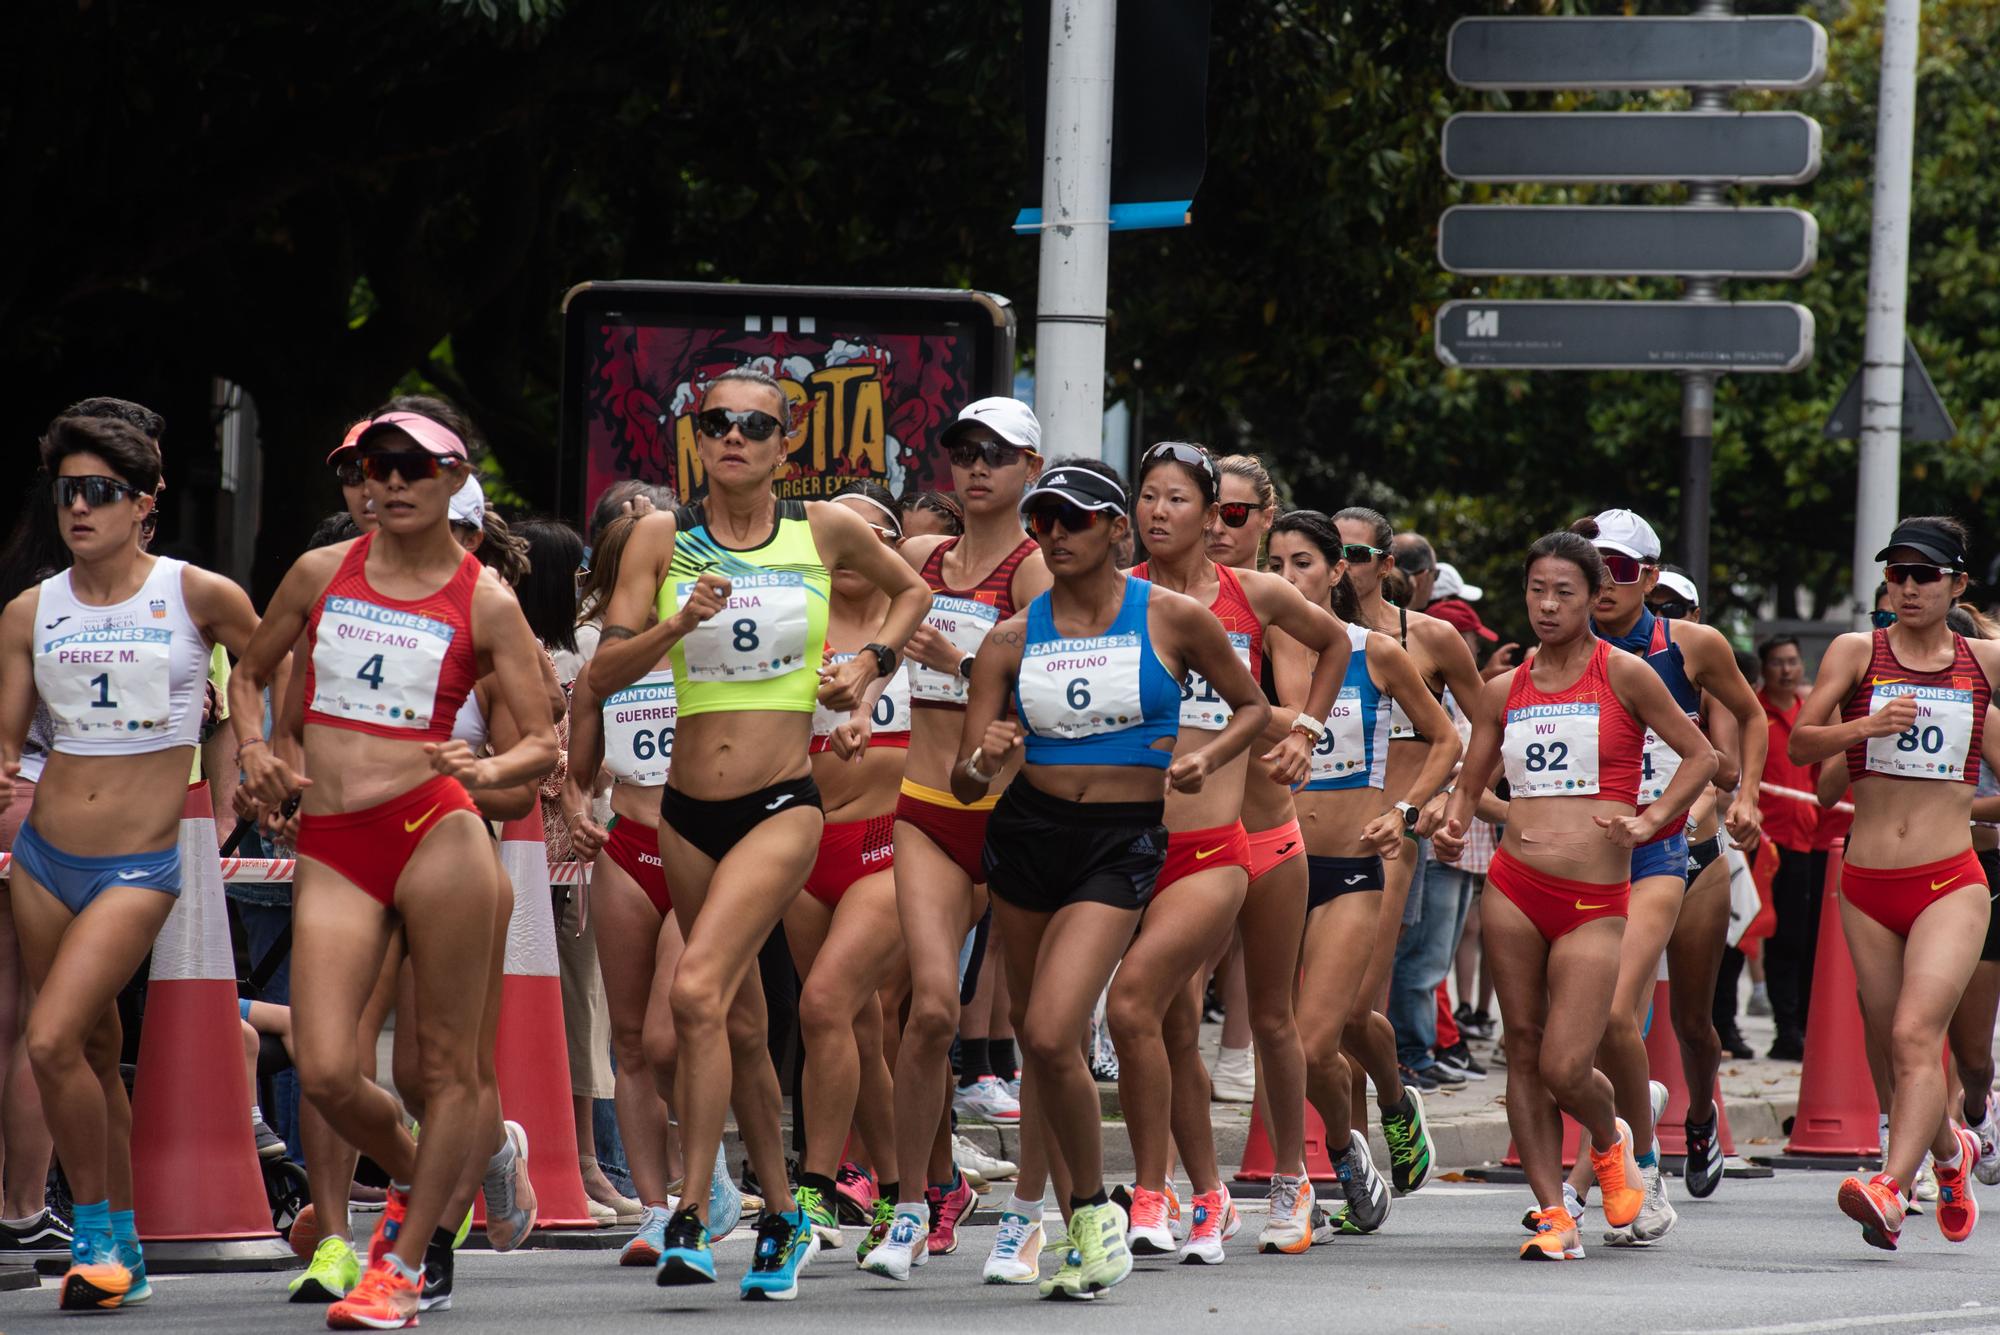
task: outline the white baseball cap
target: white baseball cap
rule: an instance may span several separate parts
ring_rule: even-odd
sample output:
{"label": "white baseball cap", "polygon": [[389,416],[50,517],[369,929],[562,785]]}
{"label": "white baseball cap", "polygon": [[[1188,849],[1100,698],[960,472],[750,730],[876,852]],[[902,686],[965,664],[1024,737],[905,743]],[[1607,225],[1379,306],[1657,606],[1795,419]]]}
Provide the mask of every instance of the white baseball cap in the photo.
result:
{"label": "white baseball cap", "polygon": [[956,420],[941,433],[940,442],[947,448],[968,428],[975,425],[986,427],[1007,443],[1039,454],[1041,439],[1040,424],[1031,407],[1017,399],[996,396],[977,400],[961,410]]}
{"label": "white baseball cap", "polygon": [[1648,522],[1634,512],[1624,509],[1613,509],[1598,513],[1594,518],[1599,531],[1593,542],[1596,546],[1629,556],[1649,564],[1657,564],[1661,554],[1661,544],[1654,530]]}
{"label": "white baseball cap", "polygon": [[468,476],[462,486],[452,497],[449,504],[449,522],[482,529],[485,510],[483,490],[476,476]]}
{"label": "white baseball cap", "polygon": [[1702,606],[1699,592],[1693,581],[1685,575],[1672,571],[1661,571],[1658,577],[1657,585],[1672,591],[1694,607]]}
{"label": "white baseball cap", "polygon": [[1468,602],[1478,602],[1483,596],[1483,587],[1467,584],[1453,565],[1447,562],[1440,562],[1437,566],[1432,592],[1432,599],[1456,597]]}

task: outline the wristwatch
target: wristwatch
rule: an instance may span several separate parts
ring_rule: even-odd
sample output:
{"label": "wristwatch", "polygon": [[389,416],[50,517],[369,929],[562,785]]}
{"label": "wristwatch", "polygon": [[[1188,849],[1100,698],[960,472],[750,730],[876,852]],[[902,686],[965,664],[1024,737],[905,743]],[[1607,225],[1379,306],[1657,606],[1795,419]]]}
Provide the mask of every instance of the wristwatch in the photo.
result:
{"label": "wristwatch", "polygon": [[968,654],[958,663],[957,674],[959,678],[968,682],[976,660],[974,656]]}
{"label": "wristwatch", "polygon": [[878,677],[886,677],[893,673],[898,663],[898,655],[893,649],[878,643],[871,643],[863,646],[861,652],[870,653],[875,657]]}
{"label": "wristwatch", "polygon": [[1419,808],[1415,805],[1406,801],[1399,801],[1394,804],[1394,809],[1400,813],[1406,830],[1414,829],[1419,817]]}
{"label": "wristwatch", "polygon": [[1321,720],[1315,718],[1308,713],[1302,712],[1296,716],[1291,725],[1291,730],[1307,733],[1315,742],[1325,739],[1328,730],[1326,724]]}

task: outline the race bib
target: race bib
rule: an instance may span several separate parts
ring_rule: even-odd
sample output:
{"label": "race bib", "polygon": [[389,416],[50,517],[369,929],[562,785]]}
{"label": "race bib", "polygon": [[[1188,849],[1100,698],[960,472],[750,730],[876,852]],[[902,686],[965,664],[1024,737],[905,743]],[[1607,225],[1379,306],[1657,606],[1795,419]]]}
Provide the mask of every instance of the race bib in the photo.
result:
{"label": "race bib", "polygon": [[1503,742],[1504,767],[1513,797],[1587,796],[1599,793],[1599,706],[1594,701],[1532,705],[1508,710]]}
{"label": "race bib", "polygon": [[1367,764],[1363,707],[1358,686],[1343,685],[1326,720],[1327,733],[1314,744],[1309,763],[1309,781],[1338,780],[1364,770]]}
{"label": "race bib", "polygon": [[[898,672],[892,674],[880,697],[875,701],[871,714],[871,728],[876,733],[901,733],[910,731],[910,705],[912,689],[908,674]],[[816,702],[813,719],[813,735],[817,737],[830,736],[833,731],[852,717],[852,710],[832,710]],[[827,661],[829,666],[835,666],[854,659],[855,654],[831,654]]]}
{"label": "race bib", "polygon": [[1143,717],[1140,678],[1141,641],[1136,631],[1106,636],[1048,641],[1025,648],[1019,672],[1019,696],[1027,726],[1038,736],[1075,739],[1113,732],[1138,725]]}
{"label": "race bib", "polygon": [[431,725],[442,668],[456,631],[450,624],[417,614],[380,607],[370,602],[333,596],[325,600],[313,652],[315,691],[312,710],[334,717],[421,731]]}
{"label": "race bib", "polygon": [[[808,629],[807,590],[803,574],[791,571],[768,571],[730,577],[731,593],[725,607],[682,639],[680,643],[690,679],[704,681],[757,681],[785,675],[804,666]],[[679,602],[684,605],[696,585],[692,580],[676,585]]]}
{"label": "race bib", "polygon": [[1662,741],[1653,729],[1646,728],[1644,738],[1637,803],[1642,807],[1660,800],[1680,768],[1682,758],[1677,751]]}
{"label": "race bib", "polygon": [[1443,694],[1442,702],[1460,738],[1462,747],[1469,747],[1473,728],[1472,723],[1453,696],[1449,688]]}
{"label": "race bib", "polygon": [[1960,781],[1964,776],[1972,738],[1974,697],[1971,690],[1900,683],[1875,687],[1871,695],[1870,714],[1877,712],[1899,697],[1914,696],[1918,715],[1913,727],[1893,736],[1869,738],[1866,750],[1866,771],[1895,777]]}
{"label": "race bib", "polygon": [[666,783],[677,722],[677,695],[670,670],[654,670],[634,684],[613,693],[603,703],[604,767],[619,781],[654,788]]}
{"label": "race bib", "polygon": [[1398,700],[1391,699],[1389,740],[1394,741],[1421,740],[1420,736]]}
{"label": "race bib", "polygon": [[49,708],[59,735],[102,738],[162,731],[169,726],[172,630],[164,628],[133,626],[84,630],[46,642],[35,656],[34,677],[38,693]]}
{"label": "race bib", "polygon": [[[1181,689],[1180,726],[1205,730],[1222,730],[1233,716],[1233,711],[1201,674],[1190,668]],[[1231,632],[1228,639],[1247,672],[1250,658],[1250,638],[1247,633]]]}
{"label": "race bib", "polygon": [[[935,595],[925,621],[951,642],[961,658],[977,653],[987,633],[999,623],[998,609],[992,605],[939,593]],[[939,672],[911,660],[908,664],[909,692],[912,699],[963,704],[967,696],[967,683],[954,673]]]}

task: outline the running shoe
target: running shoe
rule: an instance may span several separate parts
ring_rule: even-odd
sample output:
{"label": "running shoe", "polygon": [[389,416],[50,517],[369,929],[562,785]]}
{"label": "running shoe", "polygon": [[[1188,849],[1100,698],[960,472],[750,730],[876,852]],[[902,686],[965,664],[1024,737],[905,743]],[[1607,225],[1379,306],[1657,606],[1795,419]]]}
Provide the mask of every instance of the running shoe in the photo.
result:
{"label": "running shoe", "polygon": [[1002,1212],[996,1238],[981,1275],[985,1284],[1026,1284],[1038,1281],[1040,1256],[1043,1249],[1043,1232],[1041,1223],[1018,1213]]}
{"label": "running shoe", "polygon": [[[299,1209],[286,1233],[287,1240],[295,1255],[310,1262],[322,1237],[315,1207],[310,1201]],[[4,1230],[4,1224],[0,1224],[0,1230]]]}
{"label": "running shoe", "polygon": [[496,1252],[506,1252],[520,1246],[535,1226],[538,1202],[528,1171],[529,1144],[526,1131],[519,1122],[505,1121],[504,1134],[511,1151],[504,1166],[497,1170],[489,1167],[482,1184],[486,1214],[486,1231],[489,1244]]}
{"label": "running shoe", "polygon": [[1406,1103],[1403,1111],[1385,1110],[1381,1112],[1382,1129],[1390,1151],[1391,1166],[1390,1179],[1392,1190],[1397,1197],[1420,1190],[1431,1178],[1434,1165],[1435,1151],[1426,1119],[1422,1095],[1416,1088],[1405,1085]]}
{"label": "running shoe", "polygon": [[1878,1174],[1865,1182],[1853,1175],[1844,1179],[1838,1188],[1837,1201],[1843,1213],[1861,1225],[1863,1238],[1868,1245],[1890,1251],[1896,1251],[1906,1208],[1894,1180],[1886,1174]]}
{"label": "running shoe", "polygon": [[[1936,1203],[1940,1198],[1940,1188],[1933,1155],[1927,1150],[1915,1178],[1912,1191],[1913,1202]],[[1883,1142],[1886,1148],[1886,1137]]]}
{"label": "running shoe", "polygon": [[419,1285],[404,1276],[397,1267],[385,1259],[370,1266],[350,1293],[327,1308],[326,1321],[329,1328],[339,1330],[362,1329],[386,1330],[416,1326],[421,1297]]}
{"label": "running shoe", "polygon": [[1972,1129],[1978,1142],[1979,1151],[1973,1171],[1979,1181],[1988,1185],[2000,1184],[2000,1109],[1993,1098],[1988,1097],[1984,1118]]}
{"label": "running shoe", "polygon": [[646,1206],[646,1213],[634,1235],[621,1250],[619,1260],[620,1267],[650,1267],[657,1264],[665,1249],[665,1233],[672,1214],[666,1206]]}
{"label": "running shoe", "polygon": [[0,1220],[0,1258],[17,1255],[66,1253],[71,1249],[73,1231],[63,1219],[51,1209],[45,1208],[16,1224]]}
{"label": "running shoe", "polygon": [[1134,1186],[1131,1191],[1132,1200],[1129,1229],[1125,1239],[1130,1252],[1136,1256],[1172,1255],[1177,1249],[1168,1220],[1168,1199],[1165,1193],[1153,1191],[1142,1186]]}
{"label": "running shoe", "polygon": [[1220,1265],[1225,1260],[1223,1244],[1240,1226],[1240,1217],[1225,1186],[1216,1191],[1195,1195],[1192,1206],[1192,1220],[1188,1236],[1180,1251],[1180,1263]]}
{"label": "running shoe", "polygon": [[863,1239],[857,1247],[856,1262],[858,1267],[863,1266],[871,1253],[885,1240],[895,1220],[895,1203],[885,1198],[878,1198],[874,1203],[869,1226]]}
{"label": "running shoe", "polygon": [[838,1251],[844,1247],[844,1241],[837,1214],[816,1188],[802,1185],[794,1190],[796,1209],[804,1215],[812,1230],[812,1250]]}
{"label": "running shoe", "polygon": [[1356,1232],[1366,1233],[1375,1232],[1388,1217],[1391,1199],[1389,1187],[1373,1164],[1368,1141],[1361,1131],[1350,1129],[1350,1145],[1334,1165],[1346,1202],[1343,1216]]}
{"label": "running shoe", "polygon": [[1656,1166],[1639,1170],[1645,1185],[1644,1203],[1638,1216],[1628,1227],[1608,1230],[1603,1239],[1609,1245],[1628,1247],[1645,1247],[1665,1236],[1677,1221],[1677,1214],[1667,1196],[1662,1170]]}
{"label": "running shoe", "polygon": [[1685,1123],[1686,1152],[1682,1175],[1684,1186],[1692,1197],[1702,1199],[1712,1195],[1723,1176],[1724,1159],[1719,1140],[1719,1113],[1712,1101],[1710,1119],[1703,1125],[1690,1120]]}
{"label": "running shoe", "polygon": [[955,1165],[969,1180],[975,1178],[988,1185],[1012,1180],[1018,1174],[1018,1167],[1014,1162],[988,1155],[973,1141],[955,1134],[953,1138],[953,1156]]}
{"label": "running shoe", "polygon": [[149,1301],[153,1294],[146,1272],[143,1254],[137,1241],[133,1240],[130,1244],[116,1243],[114,1247],[115,1253],[131,1275],[131,1283],[120,1304],[120,1310],[139,1306]]}
{"label": "running shoe", "polygon": [[[1406,1090],[1419,1090],[1425,1092],[1435,1092],[1444,1086],[1441,1068],[1434,1063],[1422,1070],[1406,1066],[1399,1066],[1399,1077]],[[1373,1096],[1373,1086],[1371,1081],[1368,1088],[1369,1097]]]}
{"label": "running shoe", "polygon": [[1125,1241],[1128,1220],[1124,1210],[1111,1202],[1075,1211],[1070,1222],[1074,1251],[1078,1258],[1083,1290],[1093,1294],[1106,1290],[1123,1281],[1132,1271],[1133,1259]]}
{"label": "running shoe", "polygon": [[1746,1014],[1753,1017],[1772,1017],[1773,1011],[1766,984],[1754,984],[1746,1005]]}
{"label": "running shoe", "polygon": [[1938,1166],[1936,1170],[1940,1192],[1936,1214],[1940,1232],[1948,1242],[1960,1243],[1969,1239],[1978,1221],[1979,1211],[1976,1197],[1971,1188],[1971,1170],[1978,1159],[1979,1141],[1971,1131],[1961,1126],[1954,1126],[1954,1132],[1960,1148],[1956,1167]]}
{"label": "running shoe", "polygon": [[1492,1017],[1485,1012],[1474,1010],[1463,1002],[1453,1012],[1454,1021],[1463,1033],[1482,1041],[1488,1041],[1493,1038],[1495,1026]]}
{"label": "running shoe", "polygon": [[1581,1246],[1575,1221],[1565,1207],[1557,1206],[1532,1212],[1535,1222],[1535,1235],[1521,1245],[1518,1258],[1525,1260],[1556,1261],[1584,1259],[1585,1253]]}
{"label": "running shoe", "polygon": [[735,1230],[747,1210],[762,1211],[762,1198],[747,1197],[730,1176],[722,1147],[718,1144],[709,1192],[708,1231],[710,1239],[721,1240]]}
{"label": "running shoe", "polygon": [[111,1310],[120,1306],[133,1283],[133,1276],[108,1238],[79,1236],[71,1249],[71,1264],[64,1275],[59,1300],[60,1310]]}
{"label": "running shoe", "polygon": [[392,1185],[385,1195],[381,1216],[369,1242],[366,1267],[371,1270],[395,1247],[407,1214],[409,1197],[406,1189]]}
{"label": "running shoe", "polygon": [[740,1283],[741,1299],[756,1301],[789,1301],[797,1297],[799,1273],[809,1261],[814,1251],[815,1228],[802,1208],[788,1212],[765,1212],[758,1221],[751,1268]]}
{"label": "running shoe", "polygon": [[1593,1148],[1590,1157],[1607,1224],[1615,1228],[1631,1224],[1638,1216],[1645,1203],[1645,1185],[1636,1164],[1629,1125],[1622,1119],[1616,1119],[1618,1141],[1602,1153]]}
{"label": "running shoe", "polygon": [[289,1301],[297,1303],[329,1303],[345,1297],[359,1281],[362,1271],[359,1261],[346,1239],[336,1236],[321,1237],[307,1269],[288,1283]]}
{"label": "running shoe", "polygon": [[451,1308],[454,1277],[455,1247],[449,1244],[440,1245],[435,1239],[427,1246],[423,1260],[423,1279],[418,1302],[418,1312],[447,1311]]}
{"label": "running shoe", "polygon": [[865,1225],[870,1222],[879,1184],[874,1174],[849,1161],[843,1161],[835,1177],[836,1193],[835,1204],[843,1222]]}
{"label": "running shoe", "polygon": [[988,1075],[977,1078],[971,1085],[956,1088],[952,1103],[953,1109],[960,1119],[993,1124],[1017,1124],[1021,1115],[1020,1103],[997,1077]]}
{"label": "running shoe", "polygon": [[1084,1287],[1080,1252],[1074,1247],[1065,1247],[1063,1262],[1054,1276],[1040,1283],[1038,1293],[1043,1300],[1093,1301],[1096,1294]]}
{"label": "running shoe", "polygon": [[270,1160],[284,1158],[287,1152],[286,1142],[267,1123],[260,1112],[254,1116],[252,1126],[257,1156],[261,1160]]}
{"label": "running shoe", "polygon": [[663,1234],[663,1244],[656,1270],[656,1284],[665,1287],[712,1283],[716,1280],[710,1232],[702,1223],[692,1207],[682,1206],[671,1218]]}
{"label": "running shoe", "polygon": [[1313,1241],[1313,1217],[1316,1204],[1314,1190],[1310,1179],[1304,1176],[1294,1177],[1273,1173],[1268,1194],[1269,1217],[1259,1235],[1258,1248],[1263,1253],[1301,1254],[1309,1249]]}
{"label": "running shoe", "polygon": [[1458,1042],[1448,1047],[1437,1047],[1432,1051],[1438,1065],[1457,1073],[1469,1081],[1485,1080],[1488,1075],[1487,1068],[1472,1054],[1466,1041],[1462,1037]]}
{"label": "running shoe", "polygon": [[912,1268],[923,1265],[929,1256],[926,1241],[926,1221],[917,1215],[896,1208],[886,1236],[870,1250],[860,1264],[869,1273],[900,1281],[906,1281]]}
{"label": "running shoe", "polygon": [[1227,1103],[1249,1103],[1254,1100],[1255,1086],[1255,1069],[1252,1049],[1248,1047],[1237,1049],[1219,1047],[1213,1068],[1210,1073],[1211,1101]]}
{"label": "running shoe", "polygon": [[930,1207],[930,1226],[925,1249],[932,1255],[943,1255],[955,1252],[958,1243],[957,1230],[962,1220],[970,1213],[977,1201],[977,1194],[960,1173],[953,1187],[942,1190],[934,1186],[926,1187],[926,1200]]}

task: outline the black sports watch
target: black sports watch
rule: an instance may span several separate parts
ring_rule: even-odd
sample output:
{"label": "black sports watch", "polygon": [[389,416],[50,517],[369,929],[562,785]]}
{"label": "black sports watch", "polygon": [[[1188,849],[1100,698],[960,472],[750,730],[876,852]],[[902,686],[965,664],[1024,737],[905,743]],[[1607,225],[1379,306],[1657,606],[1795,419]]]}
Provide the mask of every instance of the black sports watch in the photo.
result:
{"label": "black sports watch", "polygon": [[876,660],[878,677],[887,677],[895,671],[899,660],[896,651],[880,643],[871,643],[863,646],[862,652],[872,653]]}
{"label": "black sports watch", "polygon": [[969,682],[976,660],[974,656],[968,655],[960,660],[957,671],[957,676],[961,679]]}

